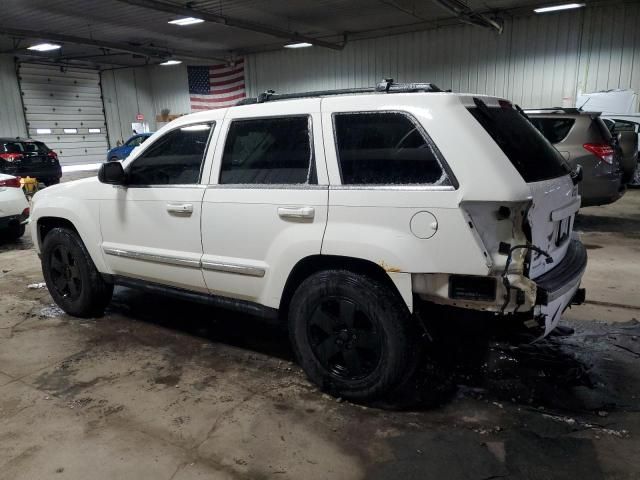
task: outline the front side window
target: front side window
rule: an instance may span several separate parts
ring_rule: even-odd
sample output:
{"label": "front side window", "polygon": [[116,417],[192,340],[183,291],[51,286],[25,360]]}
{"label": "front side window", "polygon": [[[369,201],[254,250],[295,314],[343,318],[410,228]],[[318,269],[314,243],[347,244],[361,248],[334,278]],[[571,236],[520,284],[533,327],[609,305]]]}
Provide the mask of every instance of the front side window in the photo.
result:
{"label": "front side window", "polygon": [[206,123],[177,128],[165,134],[159,139],[127,168],[128,185],[144,185],[195,184],[199,182],[201,169],[209,137],[215,125],[214,123]]}
{"label": "front side window", "polygon": [[342,184],[395,185],[452,185],[444,171],[434,147],[427,139],[421,130],[408,115],[397,112],[372,112],[368,113],[342,113],[333,115],[338,155]]}
{"label": "front side window", "polygon": [[310,119],[307,115],[283,117],[241,120],[236,120],[231,123],[224,148],[219,184],[296,184],[317,183],[313,161],[310,128]]}

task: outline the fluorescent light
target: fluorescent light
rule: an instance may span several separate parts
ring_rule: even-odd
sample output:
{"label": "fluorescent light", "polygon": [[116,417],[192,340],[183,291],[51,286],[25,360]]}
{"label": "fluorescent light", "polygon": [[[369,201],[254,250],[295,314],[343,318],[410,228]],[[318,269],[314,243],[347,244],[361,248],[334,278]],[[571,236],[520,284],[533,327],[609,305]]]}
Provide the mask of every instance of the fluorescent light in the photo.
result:
{"label": "fluorescent light", "polygon": [[53,131],[49,128],[37,128],[36,130],[36,134],[40,135],[47,134],[51,134],[52,132]]}
{"label": "fluorescent light", "polygon": [[556,5],[554,6],[542,7],[534,9],[534,13],[544,13],[564,10],[580,8],[585,6],[585,3],[569,3],[567,4]]}
{"label": "fluorescent light", "polygon": [[294,48],[292,49],[300,48],[304,48],[313,46],[313,44],[305,42],[302,42],[298,43],[288,44],[283,47],[288,48]]}
{"label": "fluorescent light", "polygon": [[61,47],[60,45],[47,43],[41,43],[43,44],[39,44],[28,47],[28,50],[32,50],[42,52],[50,51],[60,49]]}
{"label": "fluorescent light", "polygon": [[181,64],[183,62],[179,60],[168,60],[159,64],[165,66]]}
{"label": "fluorescent light", "polygon": [[75,128],[65,128],[63,129],[65,134],[77,134],[78,132],[79,131]]}
{"label": "fluorescent light", "polygon": [[204,20],[198,18],[190,17],[184,17],[186,18],[182,18],[169,21],[168,23],[171,24],[182,26],[184,26],[196,24],[204,22]]}
{"label": "fluorescent light", "polygon": [[101,129],[99,128],[89,128],[88,131],[90,133],[101,133]]}

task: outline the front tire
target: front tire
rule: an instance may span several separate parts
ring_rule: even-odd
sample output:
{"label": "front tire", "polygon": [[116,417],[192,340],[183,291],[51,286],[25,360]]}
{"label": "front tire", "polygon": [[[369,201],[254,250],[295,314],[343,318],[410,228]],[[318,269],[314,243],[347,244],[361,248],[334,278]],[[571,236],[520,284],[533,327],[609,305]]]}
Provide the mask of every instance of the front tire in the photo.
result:
{"label": "front tire", "polygon": [[415,334],[412,330],[410,314],[399,295],[388,285],[369,276],[344,270],[328,270],[311,275],[299,287],[291,300],[289,312],[289,330],[291,342],[298,361],[312,382],[334,395],[354,400],[371,400],[385,396],[414,373],[418,358],[419,345]]}
{"label": "front tire", "polygon": [[87,250],[82,241],[74,231],[64,228],[54,228],[45,237],[42,249],[42,268],[46,284],[53,299],[65,312],[71,315],[84,318],[93,317],[101,315],[111,299],[113,291],[113,285],[106,282],[97,270]]}

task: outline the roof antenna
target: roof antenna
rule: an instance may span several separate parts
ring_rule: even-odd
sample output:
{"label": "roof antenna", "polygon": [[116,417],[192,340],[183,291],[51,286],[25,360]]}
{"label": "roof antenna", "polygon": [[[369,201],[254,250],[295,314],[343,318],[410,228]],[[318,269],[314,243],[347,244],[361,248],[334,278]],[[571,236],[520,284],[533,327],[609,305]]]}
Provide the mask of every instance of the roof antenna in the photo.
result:
{"label": "roof antenna", "polygon": [[578,109],[578,111],[583,111],[583,107],[590,101],[592,97],[589,97]]}

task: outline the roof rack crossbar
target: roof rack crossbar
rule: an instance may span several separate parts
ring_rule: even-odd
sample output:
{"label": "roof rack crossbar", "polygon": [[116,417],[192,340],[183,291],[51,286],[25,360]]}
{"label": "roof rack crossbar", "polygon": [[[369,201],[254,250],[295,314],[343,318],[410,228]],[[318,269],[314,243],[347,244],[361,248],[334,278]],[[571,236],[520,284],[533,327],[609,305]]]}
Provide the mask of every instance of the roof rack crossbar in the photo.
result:
{"label": "roof rack crossbar", "polygon": [[254,104],[282,100],[309,98],[313,97],[337,95],[368,93],[403,93],[426,92],[442,92],[442,90],[432,83],[394,83],[392,79],[385,79],[374,87],[370,87],[343,89],[327,90],[285,94],[276,94],[274,90],[268,90],[260,94],[256,97],[246,98],[237,103],[236,106]]}

